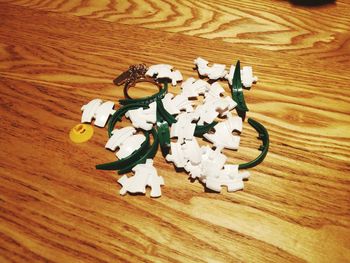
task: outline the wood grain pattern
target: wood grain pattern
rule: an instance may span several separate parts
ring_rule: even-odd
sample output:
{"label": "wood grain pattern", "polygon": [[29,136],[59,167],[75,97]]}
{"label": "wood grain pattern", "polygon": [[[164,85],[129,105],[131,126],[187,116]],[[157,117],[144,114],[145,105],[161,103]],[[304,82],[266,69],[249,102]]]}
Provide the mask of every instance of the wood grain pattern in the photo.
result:
{"label": "wood grain pattern", "polygon": [[[261,1],[262,10],[249,2],[215,1],[206,4],[182,0],[177,7],[167,2],[126,2],[68,1],[1,1],[0,6],[0,136],[0,262],[304,262],[346,262],[350,260],[350,121],[349,117],[350,104],[349,75],[350,57],[348,3],[338,1],[337,5],[313,9],[293,9],[287,2],[277,1],[273,10],[268,1]],[[245,65],[252,65],[260,81],[246,95],[250,116],[259,120],[270,130],[271,150],[263,164],[251,170],[252,176],[244,191],[219,195],[203,192],[203,187],[198,182],[190,183],[185,173],[176,173],[171,164],[166,163],[159,152],[154,163],[166,183],[161,198],[153,200],[146,196],[119,196],[118,176],[112,172],[96,171],[93,164],[115,159],[113,154],[105,150],[106,130],[96,128],[94,137],[87,143],[78,146],[69,142],[67,133],[80,119],[79,107],[94,97],[118,100],[123,92],[112,84],[112,78],[134,63],[170,63],[183,72],[185,78],[196,75],[192,68],[192,61],[197,55],[219,63],[231,64],[238,58]],[[249,160],[258,153],[255,131],[245,125],[239,152],[227,152],[232,163]],[[234,37],[225,37],[231,30],[245,32]],[[255,23],[262,27],[253,27],[253,34],[247,29]],[[236,17],[232,24],[226,24],[231,15]],[[171,89],[177,94],[180,87]],[[140,89],[140,96],[148,92]],[[323,41],[330,36],[332,41]]]}
{"label": "wood grain pattern", "polygon": [[293,5],[288,1],[230,1],[226,0],[210,1],[174,1],[160,0],[156,1],[144,0],[129,0],[125,1],[105,0],[100,1],[64,0],[43,1],[39,0],[13,0],[9,2],[34,9],[57,12],[61,12],[82,17],[139,26],[146,28],[212,39],[218,39],[232,43],[241,43],[258,48],[273,50],[293,50],[314,48],[320,50],[328,49],[335,46],[340,47],[344,42],[344,33],[348,33],[350,28],[350,20],[348,12],[350,5],[348,1],[344,0],[328,5],[310,9],[310,8]]}

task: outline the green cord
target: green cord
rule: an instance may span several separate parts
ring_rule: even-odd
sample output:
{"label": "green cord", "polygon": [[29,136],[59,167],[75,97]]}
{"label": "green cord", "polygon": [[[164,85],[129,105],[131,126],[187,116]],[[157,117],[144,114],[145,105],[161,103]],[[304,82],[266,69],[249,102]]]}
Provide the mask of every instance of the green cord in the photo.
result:
{"label": "green cord", "polygon": [[146,136],[146,140],[141,144],[140,148],[127,157],[124,158],[117,161],[96,165],[96,169],[103,170],[117,170],[129,165],[135,162],[139,159],[140,155],[141,157],[149,147],[150,143],[150,139],[149,132],[145,131],[144,134]]}
{"label": "green cord", "polygon": [[165,121],[161,121],[163,122],[157,122],[157,126],[158,132],[159,142],[160,146],[163,156],[165,156],[169,153],[170,147],[170,135],[169,126],[167,122]]}
{"label": "green cord", "polygon": [[119,103],[122,105],[126,105],[133,104],[138,103],[136,104],[141,104],[145,106],[146,106],[155,101],[158,99],[163,99],[168,90],[168,84],[169,83],[165,82],[164,83],[163,89],[162,89],[157,93],[153,95],[146,97],[135,99],[125,99],[119,100]]}
{"label": "green cord", "polygon": [[176,122],[176,119],[170,114],[165,110],[161,100],[159,98],[157,101],[157,131],[161,150],[164,157],[169,153],[170,147],[170,135],[169,124]]}
{"label": "green cord", "polygon": [[177,121],[174,116],[170,114],[170,113],[165,110],[167,109],[165,109],[161,99],[157,99],[157,115],[159,112],[159,116],[163,119],[170,125],[177,122]]}
{"label": "green cord", "polygon": [[245,102],[244,96],[242,88],[241,74],[240,69],[240,61],[238,60],[236,64],[233,78],[232,83],[232,85],[230,86],[232,98],[237,104],[236,109],[237,113],[243,120],[244,121],[246,116],[246,112],[249,111],[249,110]]}
{"label": "green cord", "polygon": [[114,129],[117,122],[120,121],[127,111],[134,109],[137,109],[141,107],[143,108],[147,107],[146,105],[138,103],[133,103],[135,104],[129,104],[124,106],[116,111],[112,116],[108,124],[108,136],[110,137],[113,135],[111,134]]}
{"label": "green cord", "polygon": [[123,174],[131,171],[133,167],[137,165],[137,164],[146,163],[146,160],[149,159],[153,159],[156,154],[158,149],[159,141],[157,132],[153,127],[151,131],[151,132],[154,140],[152,145],[151,146],[147,151],[147,152],[136,161],[134,163],[130,164],[123,168],[118,171],[118,174]]}
{"label": "green cord", "polygon": [[[96,165],[96,169],[103,170],[117,170],[134,163],[138,160],[140,156],[144,156],[143,155],[149,147],[150,143],[150,139],[149,132],[147,131],[143,131],[146,138],[146,140],[141,144],[140,148],[128,156],[122,159],[112,162]],[[112,116],[108,124],[108,136],[111,137],[116,124],[119,121],[121,121],[123,115],[129,110],[136,109],[142,107],[144,108],[147,107],[141,104],[131,104],[123,107],[117,110]]]}
{"label": "green cord", "polygon": [[251,118],[248,118],[248,122],[258,133],[259,134],[258,139],[262,140],[263,144],[259,147],[261,148],[258,149],[262,151],[259,156],[255,159],[249,162],[241,164],[239,164],[239,169],[243,169],[250,168],[254,167],[261,163],[265,158],[268,152],[269,146],[269,135],[267,129],[260,123]]}
{"label": "green cord", "polygon": [[204,134],[210,131],[218,122],[214,121],[212,123],[203,125],[196,125],[194,133],[194,136],[199,137],[200,137]]}

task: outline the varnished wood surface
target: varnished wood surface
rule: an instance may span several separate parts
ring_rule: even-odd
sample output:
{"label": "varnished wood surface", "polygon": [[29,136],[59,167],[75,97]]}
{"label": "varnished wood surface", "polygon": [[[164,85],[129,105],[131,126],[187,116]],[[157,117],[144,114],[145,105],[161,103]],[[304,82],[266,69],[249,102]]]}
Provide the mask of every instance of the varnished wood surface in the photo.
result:
{"label": "varnished wood surface", "polygon": [[[30,1],[0,1],[0,146],[0,262],[290,262],[350,262],[350,118],[350,32],[349,5],[346,1],[315,8],[293,6],[287,1],[177,1],[84,1],[80,0]],[[68,132],[80,119],[80,106],[95,97],[118,100],[123,92],[111,83],[112,79],[133,63],[169,63],[181,70],[185,78],[196,75],[192,68],[192,61],[197,55],[218,63],[232,64],[239,58],[243,65],[252,65],[260,81],[245,93],[251,116],[262,122],[269,129],[271,140],[270,151],[265,161],[251,171],[251,178],[241,192],[217,194],[203,192],[202,184],[189,182],[185,173],[177,173],[158,153],[154,164],[166,181],[161,198],[151,199],[147,196],[119,196],[118,176],[114,172],[96,171],[94,165],[114,158],[113,154],[103,148],[107,137],[104,129],[95,128],[95,136],[88,142],[77,146],[68,140]],[[255,133],[246,123],[239,152],[229,152],[230,162],[248,161],[259,152]],[[178,87],[170,90],[175,93],[180,92]],[[140,96],[146,94],[148,90],[141,90]]]}

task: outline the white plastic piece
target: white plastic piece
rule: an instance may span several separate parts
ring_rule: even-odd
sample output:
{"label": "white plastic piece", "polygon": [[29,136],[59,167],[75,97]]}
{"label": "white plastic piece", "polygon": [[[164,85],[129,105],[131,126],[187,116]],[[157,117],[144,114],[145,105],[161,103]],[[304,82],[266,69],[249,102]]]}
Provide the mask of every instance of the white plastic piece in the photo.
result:
{"label": "white plastic piece", "polygon": [[173,162],[175,166],[179,168],[183,168],[186,164],[187,160],[181,146],[181,143],[179,142],[173,143],[175,142],[171,142],[170,149],[171,147],[171,154],[169,154],[166,156],[166,160],[170,162]]}
{"label": "white plastic piece", "polygon": [[179,110],[178,110],[176,106],[172,103],[172,98],[175,96],[171,93],[167,93],[162,100],[163,105],[167,112],[169,112],[171,114],[177,114],[181,111]]}
{"label": "white plastic piece", "polygon": [[219,114],[219,113],[215,107],[212,103],[206,103],[204,104],[196,106],[195,113],[199,115],[199,118],[198,125],[202,125],[205,123],[212,123]]}
{"label": "white plastic piece", "polygon": [[127,111],[125,115],[125,116],[130,119],[132,123],[135,128],[141,128],[145,130],[151,130],[153,126],[153,125],[156,121],[156,115],[157,107],[156,102],[151,102],[153,103],[149,104],[149,108],[147,109],[140,108],[132,110]]}
{"label": "white plastic piece", "polygon": [[171,75],[168,77],[171,79],[173,87],[174,86],[176,86],[177,82],[182,81],[183,79],[183,77],[180,71],[178,70],[171,72]]}
{"label": "white plastic piece", "polygon": [[241,71],[241,78],[243,86],[249,88],[251,87],[253,83],[258,81],[258,79],[255,75],[254,77],[253,74],[252,67],[250,66],[244,66],[242,70]]}
{"label": "white plastic piece", "polygon": [[228,119],[223,122],[223,126],[224,124],[228,130],[228,131],[232,132],[235,131],[242,132],[243,127],[243,123],[242,118],[238,117],[240,116],[235,116],[233,117],[230,113],[228,116]]}
{"label": "white plastic piece", "polygon": [[232,65],[230,67],[229,73],[226,74],[225,79],[227,79],[230,85],[232,85],[233,76],[234,76],[235,67],[236,66]]}
{"label": "white plastic piece", "polygon": [[[230,164],[225,164],[223,168],[218,176],[227,176],[229,178],[233,179],[237,178],[239,171],[239,167],[238,165]],[[241,179],[243,179],[242,177]]]}
{"label": "white plastic piece", "polygon": [[130,155],[135,151],[140,148],[141,144],[145,141],[146,137],[142,134],[137,134],[129,137],[120,145],[120,149],[116,154],[116,156],[120,159],[122,159]]}
{"label": "white plastic piece", "polygon": [[88,103],[82,106],[81,109],[83,112],[81,120],[82,123],[91,123],[92,120],[98,108],[102,103],[102,100],[100,99],[96,99],[92,100]]}
{"label": "white plastic piece", "polygon": [[190,140],[185,140],[185,142],[182,146],[182,149],[185,157],[191,164],[196,165],[200,164],[201,160],[201,150],[199,145],[195,137],[194,137]]}
{"label": "white plastic piece", "polygon": [[177,122],[172,125],[170,131],[170,137],[172,138],[177,137],[179,142],[182,143],[184,139],[185,140],[190,140],[193,138],[196,125],[191,122],[198,119],[197,115],[193,113],[181,113],[176,117],[177,121]]}
{"label": "white plastic piece", "polygon": [[109,116],[115,113],[115,110],[113,110],[114,104],[112,101],[103,102],[101,99],[93,99],[95,100],[91,100],[88,104],[83,105],[81,109],[83,112],[81,120],[82,123],[91,123],[94,118],[95,120],[94,125],[99,127],[103,127],[105,126]]}
{"label": "white plastic piece", "polygon": [[242,172],[238,174],[242,179],[242,180],[246,180],[249,179],[250,175],[250,172],[249,171],[246,171]]}
{"label": "white plastic piece", "polygon": [[206,68],[208,67],[209,61],[206,60],[200,57],[199,57],[194,60],[194,63],[197,67],[200,75],[204,75]]}
{"label": "white plastic piece", "polygon": [[217,104],[216,109],[220,106],[220,109],[226,108],[226,111],[229,111],[233,109],[237,105],[235,101],[229,96],[222,97],[224,90],[222,86],[219,83],[215,82],[210,87],[210,89],[203,95],[205,96],[204,103],[212,103]]}
{"label": "white plastic piece", "polygon": [[184,96],[180,94],[181,95],[177,95],[172,99],[172,103],[174,103],[176,105],[177,109],[181,111],[184,110],[187,112],[191,112],[193,111],[192,102],[190,101]]}
{"label": "white plastic piece", "polygon": [[210,87],[206,93],[204,94],[206,99],[209,97],[219,98],[225,91],[223,87],[217,82],[214,82]]}
{"label": "white plastic piece", "polygon": [[201,177],[203,176],[201,164],[195,165],[189,161],[185,164],[184,168],[190,175],[191,178],[194,179],[198,178],[200,180],[204,179]]}
{"label": "white plastic piece", "polygon": [[[220,117],[221,116],[228,116],[231,110],[237,106],[237,103],[229,96],[227,96],[223,98],[219,98],[221,99],[221,104],[222,102],[224,106],[225,104],[225,107],[221,107],[220,109],[218,109]],[[225,108],[226,109],[221,110],[221,108]]]}
{"label": "white plastic piece", "polygon": [[[208,104],[206,106],[209,111],[217,111],[220,115],[221,116],[225,116],[231,110],[235,107],[237,106],[237,104],[232,98],[228,96],[224,97],[220,96],[224,93],[224,90],[220,84],[218,83],[213,83],[210,88],[209,91],[204,94],[205,98],[204,100],[204,104]],[[214,113],[212,113],[213,115],[214,117]]]}
{"label": "white plastic piece", "polygon": [[215,132],[216,133],[207,133],[203,135],[204,137],[205,138],[214,144],[214,146],[220,149],[224,148],[231,149],[235,150],[238,149],[240,141],[240,136],[234,135],[232,133],[227,126],[227,122],[226,124],[225,121],[214,126]]}
{"label": "white plastic piece", "polygon": [[174,86],[175,86],[178,81],[182,81],[183,79],[181,72],[179,70],[173,71],[172,72],[173,66],[166,64],[156,64],[158,65],[154,65],[150,66],[146,73],[147,76],[151,76],[152,78],[155,74],[157,79],[160,78],[167,78],[171,79],[173,87]]}
{"label": "white plastic piece", "polygon": [[205,81],[200,79],[196,80],[195,79],[191,77],[192,78],[188,78],[185,82],[183,82],[181,86],[182,90],[182,95],[188,98],[192,98],[197,97],[201,94],[203,94],[209,90],[210,86],[210,84],[209,83]]}
{"label": "white plastic piece", "polygon": [[162,176],[158,176],[157,172],[153,165],[153,159],[147,159],[145,164],[139,164],[135,166],[132,170],[135,174],[134,176],[128,178],[126,175],[122,176],[118,181],[122,186],[119,194],[124,195],[128,192],[131,193],[141,193],[145,194],[146,190],[146,186],[151,187],[150,197],[161,197],[161,185],[164,185],[164,180]]}
{"label": "white plastic piece", "polygon": [[222,187],[226,185],[228,192],[231,192],[243,189],[244,185],[243,180],[248,179],[251,173],[247,172],[238,172],[238,165],[223,165],[226,161],[226,157],[218,151],[212,151],[212,149],[206,147],[202,149],[205,151],[201,158],[205,160],[203,160],[200,165],[194,165],[188,162],[185,167],[186,171],[190,172],[191,178],[197,178],[205,184],[207,188],[217,192],[221,192]]}
{"label": "white plastic piece", "polygon": [[169,71],[173,69],[173,66],[172,66],[168,64],[158,64],[150,66],[145,74],[148,76],[154,77],[153,76],[158,74],[158,72],[164,70],[164,69],[169,70]]}
{"label": "white plastic piece", "polygon": [[250,174],[249,172],[245,172],[239,173],[238,170],[238,165],[225,165],[223,170],[222,168],[222,170],[218,172],[218,176],[215,176],[207,177],[205,183],[207,188],[217,192],[221,192],[221,190],[222,186],[226,186],[228,192],[232,192],[236,191],[241,190],[244,188],[244,184],[243,180],[249,178]]}
{"label": "white plastic piece", "polygon": [[244,188],[244,184],[243,181],[237,180],[233,180],[225,177],[217,178],[216,178],[211,177],[206,180],[206,186],[207,188],[217,192],[221,192],[221,190],[222,186],[226,186],[228,192],[232,192],[236,191],[241,190]]}
{"label": "white plastic piece", "polygon": [[171,114],[179,114],[181,110],[185,110],[187,112],[191,112],[193,111],[192,102],[188,100],[189,99],[185,96],[180,94],[181,95],[176,95],[174,98],[174,95],[170,93],[167,93],[162,100],[163,105],[166,110]]}
{"label": "white plastic piece", "polygon": [[230,164],[226,164],[225,166],[224,164],[224,168],[222,171],[221,175],[227,176],[229,178],[235,180],[245,180],[249,178],[250,177],[250,173],[247,171],[239,172],[239,166],[237,165]]}
{"label": "white plastic piece", "polygon": [[225,71],[226,65],[222,64],[213,64],[213,66],[209,67],[208,64],[209,62],[199,57],[198,58],[194,60],[194,63],[197,67],[198,71],[201,76],[206,76],[210,79],[214,80],[225,77],[227,73],[226,69]]}
{"label": "white plastic piece", "polygon": [[114,106],[114,102],[110,101],[107,101],[103,103],[103,104],[99,106],[95,112],[94,116],[95,120],[94,125],[100,127],[104,127],[110,115],[114,114],[115,112],[115,110],[113,110]]}
{"label": "white plastic piece", "polygon": [[[240,70],[241,74],[241,80],[244,87],[250,88],[252,85],[254,83],[258,81],[258,77],[254,76],[253,75],[253,71],[251,66],[245,66]],[[228,81],[230,85],[232,85],[233,75],[234,77],[235,66],[233,65],[231,65],[229,73],[224,77],[228,80]]]}
{"label": "white plastic piece", "polygon": [[[210,147],[206,146],[204,150],[204,154],[202,156],[202,164],[201,162],[202,168],[202,172],[205,179],[210,177],[214,177],[218,176],[219,172],[223,168],[227,158],[224,154],[221,153],[221,149],[217,148],[214,152]],[[205,182],[205,180],[201,181]]]}
{"label": "white plastic piece", "polygon": [[241,118],[237,116],[232,116],[230,112],[227,117],[229,117],[224,121],[220,122],[214,127],[216,131],[221,130],[226,130],[229,132],[227,133],[232,133],[234,131],[242,132],[243,124],[243,122]]}
{"label": "white plastic piece", "polygon": [[226,69],[225,71],[226,65],[222,64],[213,64],[213,66],[209,68],[207,75],[209,78],[210,79],[217,80],[215,79],[223,78],[227,73]]}
{"label": "white plastic piece", "polygon": [[195,179],[196,178],[197,178],[204,183],[206,182],[206,178],[212,176],[217,176],[223,167],[227,159],[225,155],[221,153],[219,149],[217,149],[214,151],[208,146],[202,146],[201,149],[201,162],[197,165],[194,164],[190,162],[187,162],[185,166],[185,170],[190,173],[191,178]]}
{"label": "white plastic piece", "polygon": [[205,103],[201,105],[198,105],[194,112],[199,115],[199,119],[198,123],[199,125],[203,125],[205,123],[209,123],[213,122],[218,115],[223,116],[227,115],[229,111],[233,109],[237,104],[231,98],[227,96],[223,98],[224,97],[207,96],[205,100]]}
{"label": "white plastic piece", "polygon": [[228,118],[228,119],[222,122],[220,122],[214,126],[215,132],[216,133],[207,133],[203,135],[206,139],[210,141],[218,148],[226,148],[235,150],[238,149],[240,141],[240,137],[236,135],[233,135],[232,132],[235,131],[242,132],[242,128],[243,124],[241,118],[237,116],[234,117],[230,114],[229,113]]}
{"label": "white plastic piece", "polygon": [[170,137],[172,138],[177,137],[179,142],[182,143],[184,139],[185,140],[190,140],[193,138],[196,125],[196,124],[192,123],[193,120],[197,120],[199,116],[193,113],[181,113],[176,117],[177,121],[176,123],[172,124],[171,128],[170,129]]}
{"label": "white plastic piece", "polygon": [[129,126],[121,129],[116,129],[112,131],[112,135],[107,142],[105,146],[105,148],[115,151],[117,147],[121,147],[120,146],[125,140],[131,136],[136,133],[136,129],[133,127]]}

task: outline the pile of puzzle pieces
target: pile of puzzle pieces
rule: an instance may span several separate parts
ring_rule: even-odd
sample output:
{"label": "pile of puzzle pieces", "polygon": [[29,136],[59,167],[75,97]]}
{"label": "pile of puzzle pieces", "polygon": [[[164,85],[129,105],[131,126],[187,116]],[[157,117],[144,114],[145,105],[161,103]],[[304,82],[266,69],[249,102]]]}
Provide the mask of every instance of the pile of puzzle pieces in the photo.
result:
{"label": "pile of puzzle pieces", "polygon": [[[227,72],[225,64],[214,64],[209,67],[209,62],[201,58],[196,58],[194,62],[201,79],[191,77],[184,81],[181,73],[170,65],[164,64],[153,65],[148,68],[146,75],[155,79],[168,78],[174,87],[181,81],[181,92],[176,95],[168,92],[162,100],[165,110],[176,118],[176,122],[170,126],[170,152],[164,157],[168,162],[172,162],[177,168],[181,168],[188,173],[191,178],[198,180],[207,188],[220,193],[223,186],[227,187],[227,191],[231,192],[243,189],[244,185],[243,181],[249,178],[249,171],[240,172],[237,165],[227,163],[227,158],[222,152],[224,148],[234,150],[238,149],[240,142],[240,136],[243,126],[242,118],[232,115],[231,111],[238,105],[230,96],[225,96],[225,90],[217,80],[226,79],[231,85],[235,68],[233,64]],[[138,130],[150,131],[157,121],[157,102],[151,102],[146,109],[141,107],[127,111],[125,115],[133,125],[113,130],[111,136],[104,147],[115,152],[118,159],[125,158],[137,150],[146,139],[143,134],[138,133]],[[135,174],[130,177],[123,175],[118,181],[122,186],[119,194],[134,193],[146,194],[146,186],[151,188],[150,197],[161,197],[161,186],[165,184],[163,177],[158,175],[157,171],[153,165],[153,159],[147,159],[145,163],[136,165],[132,170]],[[99,99],[94,99],[81,108],[83,112],[81,120],[82,123],[90,123],[94,120],[94,125],[101,127],[105,126],[110,115],[115,113],[113,101],[104,102]],[[214,130],[203,135],[213,145],[200,146],[194,134],[196,125],[210,124],[214,121],[220,121],[214,126]],[[242,85],[249,88],[257,81],[257,77],[253,76],[252,67],[245,66],[241,71]],[[196,106],[192,103],[198,96],[203,96],[203,103]]]}

